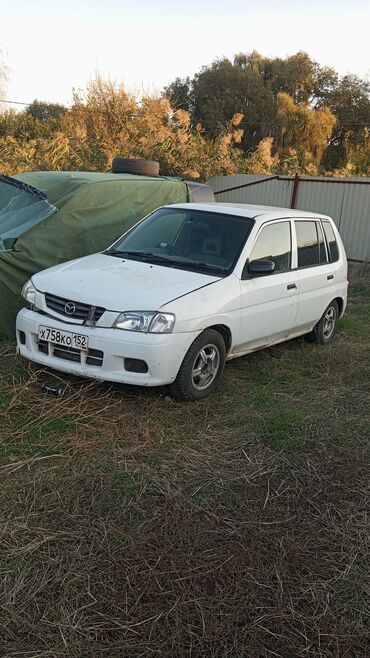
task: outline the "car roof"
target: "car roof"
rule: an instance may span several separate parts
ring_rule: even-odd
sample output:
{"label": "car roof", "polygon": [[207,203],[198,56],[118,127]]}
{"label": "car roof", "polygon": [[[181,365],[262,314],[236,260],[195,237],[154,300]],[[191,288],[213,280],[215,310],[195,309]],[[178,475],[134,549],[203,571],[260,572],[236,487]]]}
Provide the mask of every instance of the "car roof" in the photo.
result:
{"label": "car roof", "polygon": [[295,209],[250,204],[228,203],[222,203],[216,202],[214,203],[190,203],[174,204],[168,207],[174,207],[187,209],[200,210],[208,212],[216,212],[224,214],[237,215],[253,219],[259,218],[263,221],[283,218],[287,217],[292,218],[296,217],[303,218],[327,218],[327,216],[321,213],[316,213]]}

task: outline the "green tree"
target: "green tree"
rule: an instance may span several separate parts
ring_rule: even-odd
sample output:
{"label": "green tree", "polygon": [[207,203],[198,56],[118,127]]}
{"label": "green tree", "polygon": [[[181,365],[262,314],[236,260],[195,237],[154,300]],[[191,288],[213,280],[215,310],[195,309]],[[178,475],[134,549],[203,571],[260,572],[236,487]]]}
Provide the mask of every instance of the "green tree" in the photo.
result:
{"label": "green tree", "polygon": [[[370,127],[370,83],[354,75],[348,75],[340,78],[334,68],[319,65],[303,51],[286,58],[267,58],[255,51],[248,54],[242,52],[235,55],[233,62],[226,58],[216,60],[203,68],[191,79],[177,79],[167,89],[168,96],[177,106],[189,111],[194,126],[199,122],[203,125],[207,136],[213,139],[222,132],[235,113],[242,113],[244,117],[241,127],[244,131],[241,147],[249,157],[264,138],[272,138],[271,144],[272,156],[277,151],[283,159],[281,163],[282,168],[297,166],[324,171],[340,170],[351,162],[351,157],[356,157],[356,171],[360,170],[363,159],[359,157],[361,146],[366,152]],[[283,102],[281,94],[286,95],[291,101]]]}
{"label": "green tree", "polygon": [[306,52],[298,52],[298,53],[285,59],[278,58],[272,59],[268,59],[264,60],[265,79],[270,81],[271,88],[275,96],[279,93],[285,93],[292,97],[295,103],[307,102],[312,96],[314,90],[315,80],[315,63]]}
{"label": "green tree", "polygon": [[237,112],[244,115],[243,127],[244,135],[242,145],[245,151],[251,149],[268,133],[269,127],[274,120],[273,98],[270,89],[265,85],[260,73],[257,53],[253,53],[251,58],[237,55],[233,64],[227,59],[217,60],[209,67],[205,67],[194,78],[192,82],[193,108],[193,121],[201,122],[209,136],[214,137],[218,135]]}
{"label": "green tree", "polygon": [[164,89],[164,96],[168,97],[172,106],[175,110],[182,109],[192,114],[193,107],[192,96],[192,85],[190,77],[183,78],[177,77],[171,84]]}
{"label": "green tree", "polygon": [[256,147],[259,142],[266,137],[273,137],[275,141],[278,139],[279,125],[277,114],[277,98],[280,93],[288,94],[296,105],[309,103],[314,109],[316,101],[315,94],[333,89],[333,70],[321,67],[309,57],[307,53],[301,52],[285,59],[264,57],[255,50],[248,54],[242,53],[236,54],[233,62],[226,58],[215,60],[211,65],[203,67],[192,79],[181,80],[177,78],[167,89],[171,101],[190,111],[193,123],[201,122],[208,136],[216,137],[235,113],[242,113],[244,117],[243,127],[244,133],[242,144],[243,149],[248,152]]}
{"label": "green tree", "polygon": [[55,119],[58,120],[61,115],[65,114],[68,110],[64,105],[59,104],[44,102],[36,99],[26,108],[26,114],[39,121],[45,123]]}
{"label": "green tree", "polygon": [[312,97],[313,105],[318,106],[327,104],[328,97],[336,88],[338,84],[339,78],[338,74],[333,67],[321,66],[317,63],[315,63],[314,85],[313,88]]}
{"label": "green tree", "polygon": [[328,106],[335,116],[337,120],[330,142],[325,161],[329,169],[345,167],[350,158],[350,154],[362,147],[366,148],[370,127],[370,83],[354,75],[347,75],[337,80],[337,84],[321,91],[318,104]]}

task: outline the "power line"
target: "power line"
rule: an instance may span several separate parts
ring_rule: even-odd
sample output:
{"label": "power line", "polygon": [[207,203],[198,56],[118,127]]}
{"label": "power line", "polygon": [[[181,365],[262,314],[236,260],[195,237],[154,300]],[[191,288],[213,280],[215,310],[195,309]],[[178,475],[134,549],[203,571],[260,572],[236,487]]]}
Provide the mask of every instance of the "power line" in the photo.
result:
{"label": "power line", "polygon": [[[0,99],[0,103],[14,104],[19,105],[29,106],[33,104],[35,101],[28,102],[24,102],[14,101],[10,100]],[[61,103],[52,102],[48,101],[37,101],[38,103],[50,105],[63,105],[65,108],[66,106]]]}
{"label": "power line", "polygon": [[30,105],[30,103],[19,102],[17,101],[12,101],[8,100],[0,99],[0,102],[5,103],[11,104],[24,105]]}

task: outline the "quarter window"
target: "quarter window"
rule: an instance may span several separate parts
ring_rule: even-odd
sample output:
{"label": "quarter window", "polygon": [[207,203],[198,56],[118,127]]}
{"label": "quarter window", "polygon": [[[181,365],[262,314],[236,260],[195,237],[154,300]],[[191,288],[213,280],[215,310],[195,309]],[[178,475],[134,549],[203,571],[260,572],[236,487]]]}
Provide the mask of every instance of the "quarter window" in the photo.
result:
{"label": "quarter window", "polygon": [[329,221],[322,221],[323,225],[324,231],[326,238],[331,262],[335,262],[339,260],[339,253],[338,246],[333,229]]}
{"label": "quarter window", "polygon": [[275,262],[275,272],[282,272],[289,271],[291,267],[291,239],[290,222],[279,222],[264,227],[257,239],[250,256],[249,261],[258,260],[269,260]]}
{"label": "quarter window", "polygon": [[295,223],[297,238],[298,260],[298,268],[310,267],[310,266],[319,264],[319,249],[316,225],[316,221],[297,221]]}
{"label": "quarter window", "polygon": [[318,234],[319,246],[319,257],[320,263],[327,263],[328,259],[323,231],[320,223],[318,222],[317,221],[316,226]]}

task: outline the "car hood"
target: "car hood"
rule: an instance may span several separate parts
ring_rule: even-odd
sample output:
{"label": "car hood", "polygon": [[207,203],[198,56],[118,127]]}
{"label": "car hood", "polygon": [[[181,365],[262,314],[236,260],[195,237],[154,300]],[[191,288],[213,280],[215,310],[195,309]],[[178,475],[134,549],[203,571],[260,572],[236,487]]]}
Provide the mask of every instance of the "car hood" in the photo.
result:
{"label": "car hood", "polygon": [[103,307],[112,311],[137,310],[158,310],[164,305],[195,290],[220,280],[220,277],[171,267],[115,257],[103,254],[97,254],[58,265],[32,276],[32,281],[38,290],[75,301]]}

